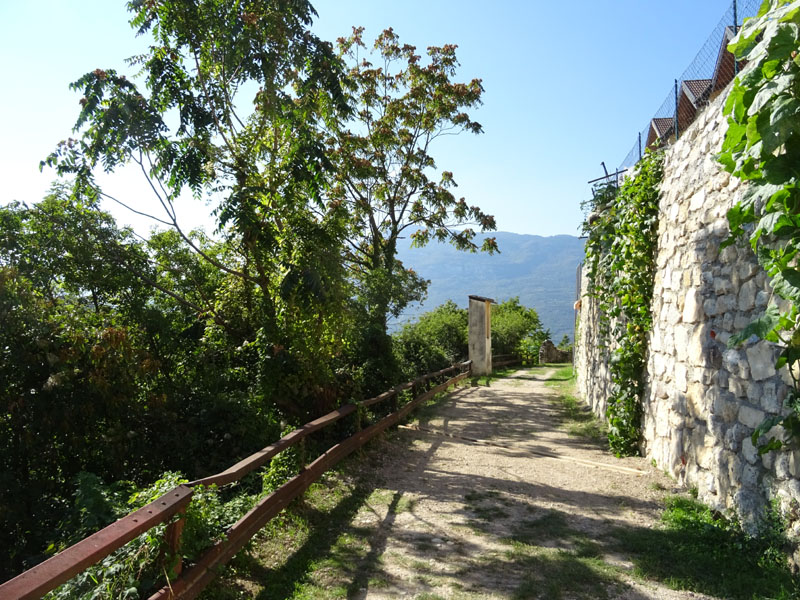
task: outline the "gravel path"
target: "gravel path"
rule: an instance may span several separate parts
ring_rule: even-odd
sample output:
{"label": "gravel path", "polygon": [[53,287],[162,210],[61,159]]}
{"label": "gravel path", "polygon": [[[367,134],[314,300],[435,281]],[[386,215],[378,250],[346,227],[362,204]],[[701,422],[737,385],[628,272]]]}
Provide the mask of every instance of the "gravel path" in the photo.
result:
{"label": "gravel path", "polygon": [[610,455],[602,444],[562,432],[560,407],[551,397],[555,392],[543,384],[553,370],[521,370],[504,379],[456,391],[415,424],[401,427],[369,453],[378,458],[374,476],[382,491],[373,495],[355,517],[352,526],[370,530],[368,553],[359,566],[361,584],[347,595],[356,598],[601,598],[637,600],[647,598],[709,598],[699,594],[672,591],[656,583],[637,578],[614,532],[654,527],[658,519],[664,496],[674,483],[641,458],[618,459]]}

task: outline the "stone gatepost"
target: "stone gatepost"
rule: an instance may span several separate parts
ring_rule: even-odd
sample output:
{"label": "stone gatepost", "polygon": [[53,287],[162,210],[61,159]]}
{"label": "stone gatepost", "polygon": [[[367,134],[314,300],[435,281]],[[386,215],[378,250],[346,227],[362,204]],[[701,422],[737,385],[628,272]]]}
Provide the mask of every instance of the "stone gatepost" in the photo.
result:
{"label": "stone gatepost", "polygon": [[478,296],[470,295],[469,300],[469,308],[468,312],[469,324],[469,358],[472,362],[472,374],[478,376],[492,374],[491,325],[491,305],[495,300]]}

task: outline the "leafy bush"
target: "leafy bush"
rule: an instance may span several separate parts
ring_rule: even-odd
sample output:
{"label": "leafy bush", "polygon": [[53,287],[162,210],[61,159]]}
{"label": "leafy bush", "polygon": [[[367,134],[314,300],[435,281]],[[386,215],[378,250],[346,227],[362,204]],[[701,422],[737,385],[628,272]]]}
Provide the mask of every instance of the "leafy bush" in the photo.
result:
{"label": "leafy bush", "polygon": [[448,301],[431,311],[424,314],[415,323],[404,325],[402,329],[393,335],[393,347],[396,359],[405,378],[409,379],[430,372],[442,369],[466,358],[468,354],[468,310],[459,308],[454,302]]}
{"label": "leafy bush", "polygon": [[612,338],[616,344],[609,362],[612,384],[606,415],[609,427],[610,448],[619,456],[637,454],[641,428],[641,401],[648,333],[652,324],[651,305],[655,267],[655,252],[657,243],[659,186],[662,176],[663,154],[648,152],[633,176],[626,181],[618,192],[615,187],[604,186],[595,196],[593,212],[583,228],[588,235],[586,252],[590,284],[588,294],[597,299],[599,310],[599,338],[606,349]]}
{"label": "leafy bush", "polygon": [[536,311],[521,304],[518,297],[514,297],[492,308],[491,320],[492,340],[492,351],[494,355],[513,354],[523,351],[529,354],[535,349],[536,356],[538,361],[538,346],[549,337],[549,332],[543,329],[541,322]]}
{"label": "leafy bush", "polygon": [[[162,524],[147,531],[98,563],[46,595],[46,600],[75,600],[136,599],[143,598],[156,587],[162,585],[172,559],[164,554],[164,537],[166,525]],[[195,559],[253,506],[259,496],[239,493],[227,501],[216,486],[205,487],[199,486],[195,490],[185,516],[186,520],[181,539],[181,556],[189,560]],[[107,486],[95,475],[84,472],[78,479],[75,508],[85,523],[101,523],[113,516],[111,520],[138,509],[155,500],[187,480],[178,473],[166,472],[155,484],[134,491],[127,496],[120,494],[120,482]]]}

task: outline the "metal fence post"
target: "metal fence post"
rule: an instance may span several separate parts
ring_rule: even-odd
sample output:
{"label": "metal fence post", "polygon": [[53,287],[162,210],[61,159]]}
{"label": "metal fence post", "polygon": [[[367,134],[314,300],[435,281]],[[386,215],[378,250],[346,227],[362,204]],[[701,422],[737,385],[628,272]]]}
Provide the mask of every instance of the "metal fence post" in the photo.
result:
{"label": "metal fence post", "polygon": [[165,564],[166,569],[172,572],[176,577],[181,574],[183,565],[180,552],[182,532],[186,521],[186,506],[176,513],[180,517],[168,525],[165,532],[165,541],[167,549],[167,555],[163,558],[172,562],[172,565]]}
{"label": "metal fence post", "polygon": [[[738,15],[737,0],[733,0],[733,31],[734,35],[738,34]],[[734,55],[734,75],[738,75],[738,62]]]}
{"label": "metal fence post", "polygon": [[675,136],[676,142],[679,138],[679,134],[680,134],[679,130],[678,107],[678,80],[675,78],[674,89],[675,102],[674,123]]}
{"label": "metal fence post", "polygon": [[643,159],[642,158],[642,147],[641,136],[641,132],[639,132],[638,135],[638,142],[639,160]]}

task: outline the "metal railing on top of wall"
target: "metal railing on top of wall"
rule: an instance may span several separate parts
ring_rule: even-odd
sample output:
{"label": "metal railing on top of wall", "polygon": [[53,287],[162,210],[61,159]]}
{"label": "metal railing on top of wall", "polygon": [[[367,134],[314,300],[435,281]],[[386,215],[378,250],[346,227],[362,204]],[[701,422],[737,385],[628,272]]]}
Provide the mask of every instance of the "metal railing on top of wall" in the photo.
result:
{"label": "metal railing on top of wall", "polygon": [[692,62],[674,82],[659,109],[639,133],[630,151],[617,170],[622,171],[635,165],[641,158],[646,148],[653,146],[659,141],[677,139],[692,122],[699,111],[719,94],[735,76],[739,68],[727,46],[745,19],[756,15],[763,0],[733,0],[731,4]]}

